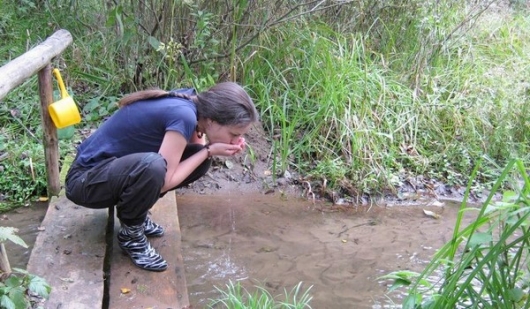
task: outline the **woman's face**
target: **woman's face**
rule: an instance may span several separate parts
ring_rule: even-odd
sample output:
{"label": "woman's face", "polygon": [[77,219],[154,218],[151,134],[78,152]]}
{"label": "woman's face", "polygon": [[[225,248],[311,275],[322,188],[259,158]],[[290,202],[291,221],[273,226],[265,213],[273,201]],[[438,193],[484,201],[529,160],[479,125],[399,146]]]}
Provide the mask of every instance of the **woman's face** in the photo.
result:
{"label": "woman's face", "polygon": [[221,125],[213,120],[208,126],[205,132],[208,138],[209,143],[223,143],[236,145],[241,143],[242,136],[247,133],[250,128],[250,124],[243,126],[225,125]]}

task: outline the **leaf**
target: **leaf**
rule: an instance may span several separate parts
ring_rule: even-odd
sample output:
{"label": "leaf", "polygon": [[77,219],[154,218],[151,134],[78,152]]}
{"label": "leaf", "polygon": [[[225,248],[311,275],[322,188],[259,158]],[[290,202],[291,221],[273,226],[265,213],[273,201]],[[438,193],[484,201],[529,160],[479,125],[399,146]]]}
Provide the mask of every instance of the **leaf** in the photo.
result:
{"label": "leaf", "polygon": [[417,294],[411,293],[413,294],[409,294],[404,300],[402,309],[416,309],[418,304],[419,305],[420,305],[422,300],[422,296],[421,294]]}
{"label": "leaf", "polygon": [[429,217],[436,219],[440,219],[441,217],[440,215],[434,212],[427,210],[423,209],[424,214]]}
{"label": "leaf", "polygon": [[9,293],[9,296],[12,301],[17,309],[24,309],[29,308],[29,305],[27,299],[26,301],[25,293],[25,289],[21,287],[20,288],[14,289]]}
{"label": "leaf", "polygon": [[411,279],[419,276],[419,273],[411,271],[403,270],[401,271],[396,271],[380,277],[377,279],[405,279],[410,281]]}
{"label": "leaf", "polygon": [[492,235],[490,233],[480,232],[475,232],[471,237],[468,243],[469,247],[473,247],[481,245],[492,241],[493,239]]}
{"label": "leaf", "polygon": [[14,302],[6,295],[2,295],[0,298],[0,307],[3,309],[3,308],[8,309],[16,309]]}
{"label": "leaf", "polygon": [[28,248],[28,245],[18,236],[14,234],[19,231],[16,228],[12,227],[0,227],[0,243],[5,241],[8,240],[25,248]]}
{"label": "leaf", "polygon": [[516,192],[509,190],[505,191],[504,190],[502,197],[502,201],[505,202],[512,203],[518,198],[518,194]]}
{"label": "leaf", "polygon": [[156,50],[158,50],[160,46],[160,41],[155,38],[156,37],[150,36],[148,39],[149,44]]}
{"label": "leaf", "polygon": [[524,295],[524,292],[519,288],[514,288],[509,290],[510,300],[512,300],[514,302],[518,302],[523,299]]}
{"label": "leaf", "polygon": [[391,292],[401,287],[406,287],[410,285],[411,283],[411,281],[410,280],[402,279],[395,279],[395,280],[392,285],[388,288],[388,292]]}
{"label": "leaf", "polygon": [[8,236],[14,234],[17,230],[16,228],[12,227],[0,227],[0,242],[5,242],[8,238]]}
{"label": "leaf", "polygon": [[[404,270],[402,271],[397,271],[380,277],[377,279],[391,279],[395,280],[393,284],[389,287],[389,293],[399,288],[404,286],[408,286],[412,283],[412,279],[419,277],[420,275],[419,273],[411,271]],[[418,284],[422,285],[426,287],[430,287],[433,285],[425,279],[419,278]]]}
{"label": "leaf", "polygon": [[121,288],[120,290],[122,294],[127,294],[131,292],[131,290],[127,288]]}
{"label": "leaf", "polygon": [[44,298],[48,298],[50,291],[51,293],[51,288],[43,278],[37,276],[33,276],[30,281],[28,285],[28,288],[31,292],[35,293]]}
{"label": "leaf", "polygon": [[6,286],[12,288],[20,286],[22,284],[22,280],[19,277],[12,275],[5,281]]}
{"label": "leaf", "polygon": [[75,133],[75,129],[74,125],[70,125],[72,126],[64,127],[66,128],[57,129],[57,135],[59,140],[71,140]]}

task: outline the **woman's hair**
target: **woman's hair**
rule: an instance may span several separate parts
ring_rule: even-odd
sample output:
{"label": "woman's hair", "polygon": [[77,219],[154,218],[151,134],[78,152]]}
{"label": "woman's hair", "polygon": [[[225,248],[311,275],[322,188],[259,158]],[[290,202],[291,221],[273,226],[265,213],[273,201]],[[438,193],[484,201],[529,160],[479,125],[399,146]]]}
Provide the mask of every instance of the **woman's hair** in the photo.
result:
{"label": "woman's hair", "polygon": [[118,105],[120,108],[131,104],[138,101],[145,100],[160,98],[165,97],[177,97],[192,100],[192,97],[187,94],[177,92],[173,91],[167,91],[159,89],[150,89],[148,90],[138,91],[125,96],[119,100]]}
{"label": "woman's hair", "polygon": [[241,86],[233,82],[223,82],[212,87],[208,90],[200,93],[195,96],[192,96],[174,91],[168,91],[157,89],[153,89],[135,92],[125,96],[118,102],[120,108],[138,101],[166,97],[177,97],[187,99],[193,101],[196,105],[198,117],[211,119],[222,125],[240,125],[245,126],[258,120],[259,116],[257,111],[251,98]]}
{"label": "woman's hair", "polygon": [[233,82],[224,82],[216,85],[208,90],[197,95],[197,109],[199,117],[212,119],[221,125],[240,125],[245,126],[258,120],[258,113],[251,98],[241,86]]}

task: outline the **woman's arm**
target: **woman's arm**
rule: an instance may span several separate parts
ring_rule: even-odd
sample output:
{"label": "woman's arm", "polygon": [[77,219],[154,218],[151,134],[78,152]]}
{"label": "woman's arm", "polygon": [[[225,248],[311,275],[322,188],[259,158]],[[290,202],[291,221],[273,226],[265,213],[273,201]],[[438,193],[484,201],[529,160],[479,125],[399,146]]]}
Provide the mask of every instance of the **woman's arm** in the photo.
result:
{"label": "woman's arm", "polygon": [[175,187],[185,180],[198,166],[208,158],[208,155],[215,156],[232,156],[242,151],[244,145],[240,144],[236,145],[221,143],[214,143],[209,146],[210,152],[205,148],[183,161],[180,160],[187,144],[187,142],[183,135],[175,131],[167,131],[165,135],[161,146],[159,152],[165,159],[167,163],[167,168],[165,182],[161,192],[165,192]]}
{"label": "woman's arm", "polygon": [[166,131],[162,144],[158,152],[163,156],[167,163],[167,168],[164,186],[162,187],[161,192],[165,192],[175,187],[183,181],[208,157],[208,153],[206,149],[197,153],[185,160],[181,162],[181,158],[187,143],[185,137],[181,134],[175,131]]}

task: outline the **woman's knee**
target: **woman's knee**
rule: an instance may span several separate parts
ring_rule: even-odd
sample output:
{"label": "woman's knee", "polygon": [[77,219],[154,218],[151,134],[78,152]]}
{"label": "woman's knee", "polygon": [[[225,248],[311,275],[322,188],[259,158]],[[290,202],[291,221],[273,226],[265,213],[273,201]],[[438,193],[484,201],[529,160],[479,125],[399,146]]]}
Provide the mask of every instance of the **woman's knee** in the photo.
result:
{"label": "woman's knee", "polygon": [[162,186],[164,182],[167,170],[167,163],[165,159],[161,155],[157,153],[149,153],[145,154],[141,160],[141,163],[143,171],[142,172],[143,176],[158,183]]}

